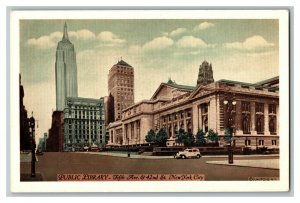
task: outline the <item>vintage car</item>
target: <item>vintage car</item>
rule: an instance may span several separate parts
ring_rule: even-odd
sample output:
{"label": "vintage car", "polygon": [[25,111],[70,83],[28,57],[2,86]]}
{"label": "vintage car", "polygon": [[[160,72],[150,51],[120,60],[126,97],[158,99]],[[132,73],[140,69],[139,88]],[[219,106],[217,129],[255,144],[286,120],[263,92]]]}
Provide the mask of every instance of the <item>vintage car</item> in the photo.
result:
{"label": "vintage car", "polygon": [[188,148],[182,151],[179,151],[178,153],[174,155],[174,158],[179,159],[179,158],[183,159],[190,158],[198,158],[198,160],[201,156],[200,150],[196,148]]}

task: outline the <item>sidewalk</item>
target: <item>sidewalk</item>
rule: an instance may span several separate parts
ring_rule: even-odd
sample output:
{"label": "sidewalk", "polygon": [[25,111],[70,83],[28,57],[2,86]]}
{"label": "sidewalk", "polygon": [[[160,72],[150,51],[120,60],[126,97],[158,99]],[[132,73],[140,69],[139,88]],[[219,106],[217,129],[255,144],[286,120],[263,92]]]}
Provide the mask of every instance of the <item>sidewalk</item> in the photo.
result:
{"label": "sidewalk", "polygon": [[[32,154],[30,153],[20,153],[20,162],[31,162],[32,156]],[[38,156],[34,156],[36,157],[36,162],[38,162]]]}
{"label": "sidewalk", "polygon": [[27,182],[38,181],[43,181],[44,179],[43,177],[40,173],[36,173],[36,176],[35,177],[31,177],[31,174],[22,174],[24,173],[20,174],[20,180],[23,181]]}
{"label": "sidewalk", "polygon": [[175,157],[172,156],[149,156],[134,154],[130,153],[130,157],[128,157],[128,153],[120,153],[104,152],[74,152],[77,153],[84,153],[93,154],[109,156],[122,157],[126,157],[136,159],[170,159]]}
{"label": "sidewalk", "polygon": [[279,169],[279,159],[260,159],[256,160],[234,160],[234,163],[229,165],[228,160],[224,161],[206,161],[207,164],[213,164],[224,165],[233,166],[250,167],[258,168],[275,169]]}
{"label": "sidewalk", "polygon": [[[131,153],[129,158],[140,159],[174,159],[174,156],[154,156],[134,154]],[[121,157],[128,157],[128,154],[126,153],[122,153],[104,152],[73,152],[76,153],[84,153],[93,154],[110,156]],[[279,155],[277,154],[273,155],[234,155],[234,157],[244,158],[251,157],[274,157],[274,159],[279,158]],[[209,158],[226,158],[229,156],[227,155],[217,155],[213,156],[209,155],[205,155],[202,157]]]}

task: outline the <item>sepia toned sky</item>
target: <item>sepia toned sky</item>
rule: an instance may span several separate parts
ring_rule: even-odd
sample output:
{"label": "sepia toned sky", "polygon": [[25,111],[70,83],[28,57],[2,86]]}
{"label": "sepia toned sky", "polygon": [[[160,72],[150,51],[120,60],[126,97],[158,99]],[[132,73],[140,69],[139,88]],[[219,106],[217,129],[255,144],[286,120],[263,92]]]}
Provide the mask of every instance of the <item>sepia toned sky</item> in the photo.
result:
{"label": "sepia toned sky", "polygon": [[[135,102],[145,99],[149,99],[161,82],[166,82],[169,77],[177,83],[187,85],[196,85],[199,66],[205,59],[212,64],[215,80],[226,79],[247,82],[255,82],[279,75],[278,59],[279,51],[278,39],[279,35],[279,25],[277,20],[264,20],[260,19],[254,20],[186,20],[137,20],[67,20],[70,41],[74,44],[76,53],[78,77],[78,97],[99,98],[107,95],[107,78],[109,69],[121,58],[135,68]],[[65,20],[20,20],[20,70],[25,93],[24,103],[28,112],[33,111],[35,118],[40,122],[36,133],[39,137],[51,127],[51,120],[52,110],[55,110],[55,55],[57,43],[61,40]]]}

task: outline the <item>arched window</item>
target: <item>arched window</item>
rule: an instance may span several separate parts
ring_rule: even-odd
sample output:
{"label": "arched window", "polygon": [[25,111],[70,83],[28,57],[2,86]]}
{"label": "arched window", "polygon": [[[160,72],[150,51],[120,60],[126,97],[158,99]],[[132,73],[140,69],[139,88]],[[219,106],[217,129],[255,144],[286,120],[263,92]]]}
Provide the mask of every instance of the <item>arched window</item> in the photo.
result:
{"label": "arched window", "polygon": [[257,133],[263,133],[263,128],[264,130],[263,123],[263,119],[264,118],[261,117],[257,118],[256,127]]}
{"label": "arched window", "polygon": [[178,133],[178,126],[176,124],[174,127],[174,134],[177,135]]}
{"label": "arched window", "polygon": [[169,126],[168,131],[168,137],[171,138],[172,134],[172,128],[173,127]]}
{"label": "arched window", "polygon": [[191,122],[188,122],[188,132],[190,132],[191,134],[192,130],[192,126]]}
{"label": "arched window", "polygon": [[244,117],[243,119],[242,128],[244,134],[249,134],[250,132],[250,122],[248,117]]}
{"label": "arched window", "polygon": [[275,123],[275,119],[273,117],[271,120],[270,118],[269,125],[269,129],[270,133],[276,133]]}
{"label": "arched window", "polygon": [[205,133],[206,132],[208,132],[208,121],[207,117],[205,117],[204,124]]}

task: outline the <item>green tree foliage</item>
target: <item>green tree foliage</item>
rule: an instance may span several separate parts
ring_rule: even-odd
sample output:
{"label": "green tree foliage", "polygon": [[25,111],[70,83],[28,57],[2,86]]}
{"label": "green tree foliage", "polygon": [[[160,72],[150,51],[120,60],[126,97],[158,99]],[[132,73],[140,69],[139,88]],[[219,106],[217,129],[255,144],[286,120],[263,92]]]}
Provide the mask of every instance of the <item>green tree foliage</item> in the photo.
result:
{"label": "green tree foliage", "polygon": [[196,144],[199,145],[205,145],[206,143],[205,133],[204,133],[203,129],[198,129],[198,131],[196,135]]}
{"label": "green tree foliage", "polygon": [[150,129],[147,134],[145,138],[145,140],[149,143],[156,143],[156,135],[153,129]]}
{"label": "green tree foliage", "polygon": [[226,128],[224,134],[224,139],[227,144],[231,144],[232,140],[233,136],[232,138],[232,129],[228,128]]}
{"label": "green tree foliage", "polygon": [[214,143],[217,143],[219,141],[219,137],[217,133],[215,133],[211,128],[208,132],[208,139]]}
{"label": "green tree foliage", "polygon": [[176,135],[176,137],[175,142],[180,144],[184,144],[184,142],[186,135],[185,131],[184,131],[181,127]]}
{"label": "green tree foliage", "polygon": [[168,138],[166,130],[163,128],[161,128],[157,134],[156,137],[156,143],[160,146],[166,146],[166,142]]}
{"label": "green tree foliage", "polygon": [[194,142],[195,144],[195,139],[194,135],[190,132],[189,131],[186,135],[185,139],[184,140],[184,144],[187,146],[193,146]]}

